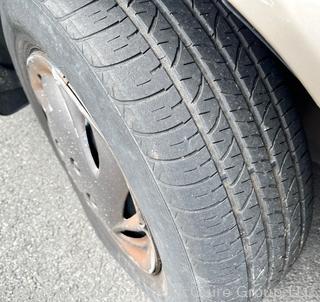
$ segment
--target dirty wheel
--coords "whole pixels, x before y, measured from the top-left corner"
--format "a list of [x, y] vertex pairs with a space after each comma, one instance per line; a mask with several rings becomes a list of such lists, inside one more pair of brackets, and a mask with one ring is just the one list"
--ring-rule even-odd
[[156, 301], [239, 301], [260, 300], [261, 292], [277, 282], [286, 274], [297, 258], [306, 240], [312, 215], [312, 182], [309, 158], [303, 131], [282, 70], [277, 61], [249, 30], [222, 6], [221, 1], [157, 0], [150, 1], [126, 0], [49, 0], [43, 1], [3, 0], [1, 6], [2, 20], [6, 38], [17, 71], [37, 115], [75, 187], [86, 211], [98, 234], [112, 253]]

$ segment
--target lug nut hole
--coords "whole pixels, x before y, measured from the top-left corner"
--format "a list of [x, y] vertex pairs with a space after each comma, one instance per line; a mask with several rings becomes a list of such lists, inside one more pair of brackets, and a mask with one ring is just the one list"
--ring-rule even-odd
[[79, 172], [81, 172], [79, 167], [78, 166], [77, 162], [72, 158], [70, 158], [70, 162], [74, 169], [77, 173], [78, 175], [82, 174]]

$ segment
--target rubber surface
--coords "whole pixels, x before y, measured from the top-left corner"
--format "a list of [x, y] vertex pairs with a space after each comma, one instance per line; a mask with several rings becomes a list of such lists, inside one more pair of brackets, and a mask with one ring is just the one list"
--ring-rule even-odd
[[[230, 294], [225, 300], [245, 301], [259, 291], [279, 281], [292, 265], [301, 251], [310, 227], [312, 193], [310, 165], [302, 128], [280, 69], [273, 57], [257, 39], [216, 1], [172, 1], [168, 0], [140, 1], [111, 0], [105, 1], [72, 0], [68, 1], [47, 0], [42, 3], [64, 29], [70, 40], [81, 52], [104, 85], [143, 153], [173, 216], [189, 259], [198, 288], [197, 300], [210, 301], [215, 297], [220, 300], [219, 292], [229, 290]], [[239, 298], [239, 289], [243, 292]]]
[[[0, 177], [2, 184], [0, 188], [1, 196], [0, 218], [3, 222], [0, 231], [0, 301], [60, 301], [121, 302], [150, 302], [133, 281], [107, 251], [94, 233], [72, 188], [65, 172], [57, 160], [36, 118], [29, 107], [10, 117], [0, 117], [1, 146]], [[320, 256], [319, 252], [320, 248], [320, 168], [315, 173], [315, 212], [312, 229], [303, 252], [283, 282], [269, 293], [263, 302], [318, 302], [320, 295]]]

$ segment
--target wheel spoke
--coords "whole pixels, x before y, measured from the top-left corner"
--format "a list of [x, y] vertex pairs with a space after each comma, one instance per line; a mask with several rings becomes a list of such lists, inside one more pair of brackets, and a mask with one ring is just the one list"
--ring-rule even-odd
[[125, 219], [120, 223], [113, 228], [114, 232], [119, 233], [126, 232], [124, 231], [129, 231], [139, 233], [139, 232], [146, 233], [146, 226], [144, 222], [141, 219], [139, 214], [136, 214], [131, 217], [132, 218]]
[[99, 207], [103, 214], [108, 216], [108, 223], [111, 228], [122, 220], [125, 202], [129, 192], [126, 181], [114, 157], [109, 148], [107, 148], [104, 140], [94, 129], [94, 133], [97, 145], [97, 149], [99, 154], [99, 159], [100, 163], [99, 172], [94, 182], [94, 187], [91, 194], [99, 205]]

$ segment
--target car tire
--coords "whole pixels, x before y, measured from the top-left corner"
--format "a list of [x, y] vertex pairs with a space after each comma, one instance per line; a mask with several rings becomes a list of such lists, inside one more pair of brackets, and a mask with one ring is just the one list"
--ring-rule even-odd
[[[60, 67], [77, 89], [86, 106], [109, 142], [141, 204], [158, 248], [166, 278], [165, 289], [160, 293], [145, 283], [144, 278], [135, 274], [134, 269], [127, 268], [155, 300], [174, 301], [239, 301], [260, 300], [263, 292], [281, 279], [295, 262], [306, 240], [312, 218], [312, 179], [310, 161], [304, 134], [283, 69], [273, 55], [247, 28], [218, 1], [196, 0], [155, 0], [151, 1], [125, 0], [94, 1], [90, 0], [48, 0], [42, 1], [4, 0], [1, 5], [2, 21], [8, 46], [21, 81], [32, 103], [34, 98], [25, 68], [26, 51], [34, 47], [42, 48]], [[35, 108], [40, 119], [42, 113]]]

